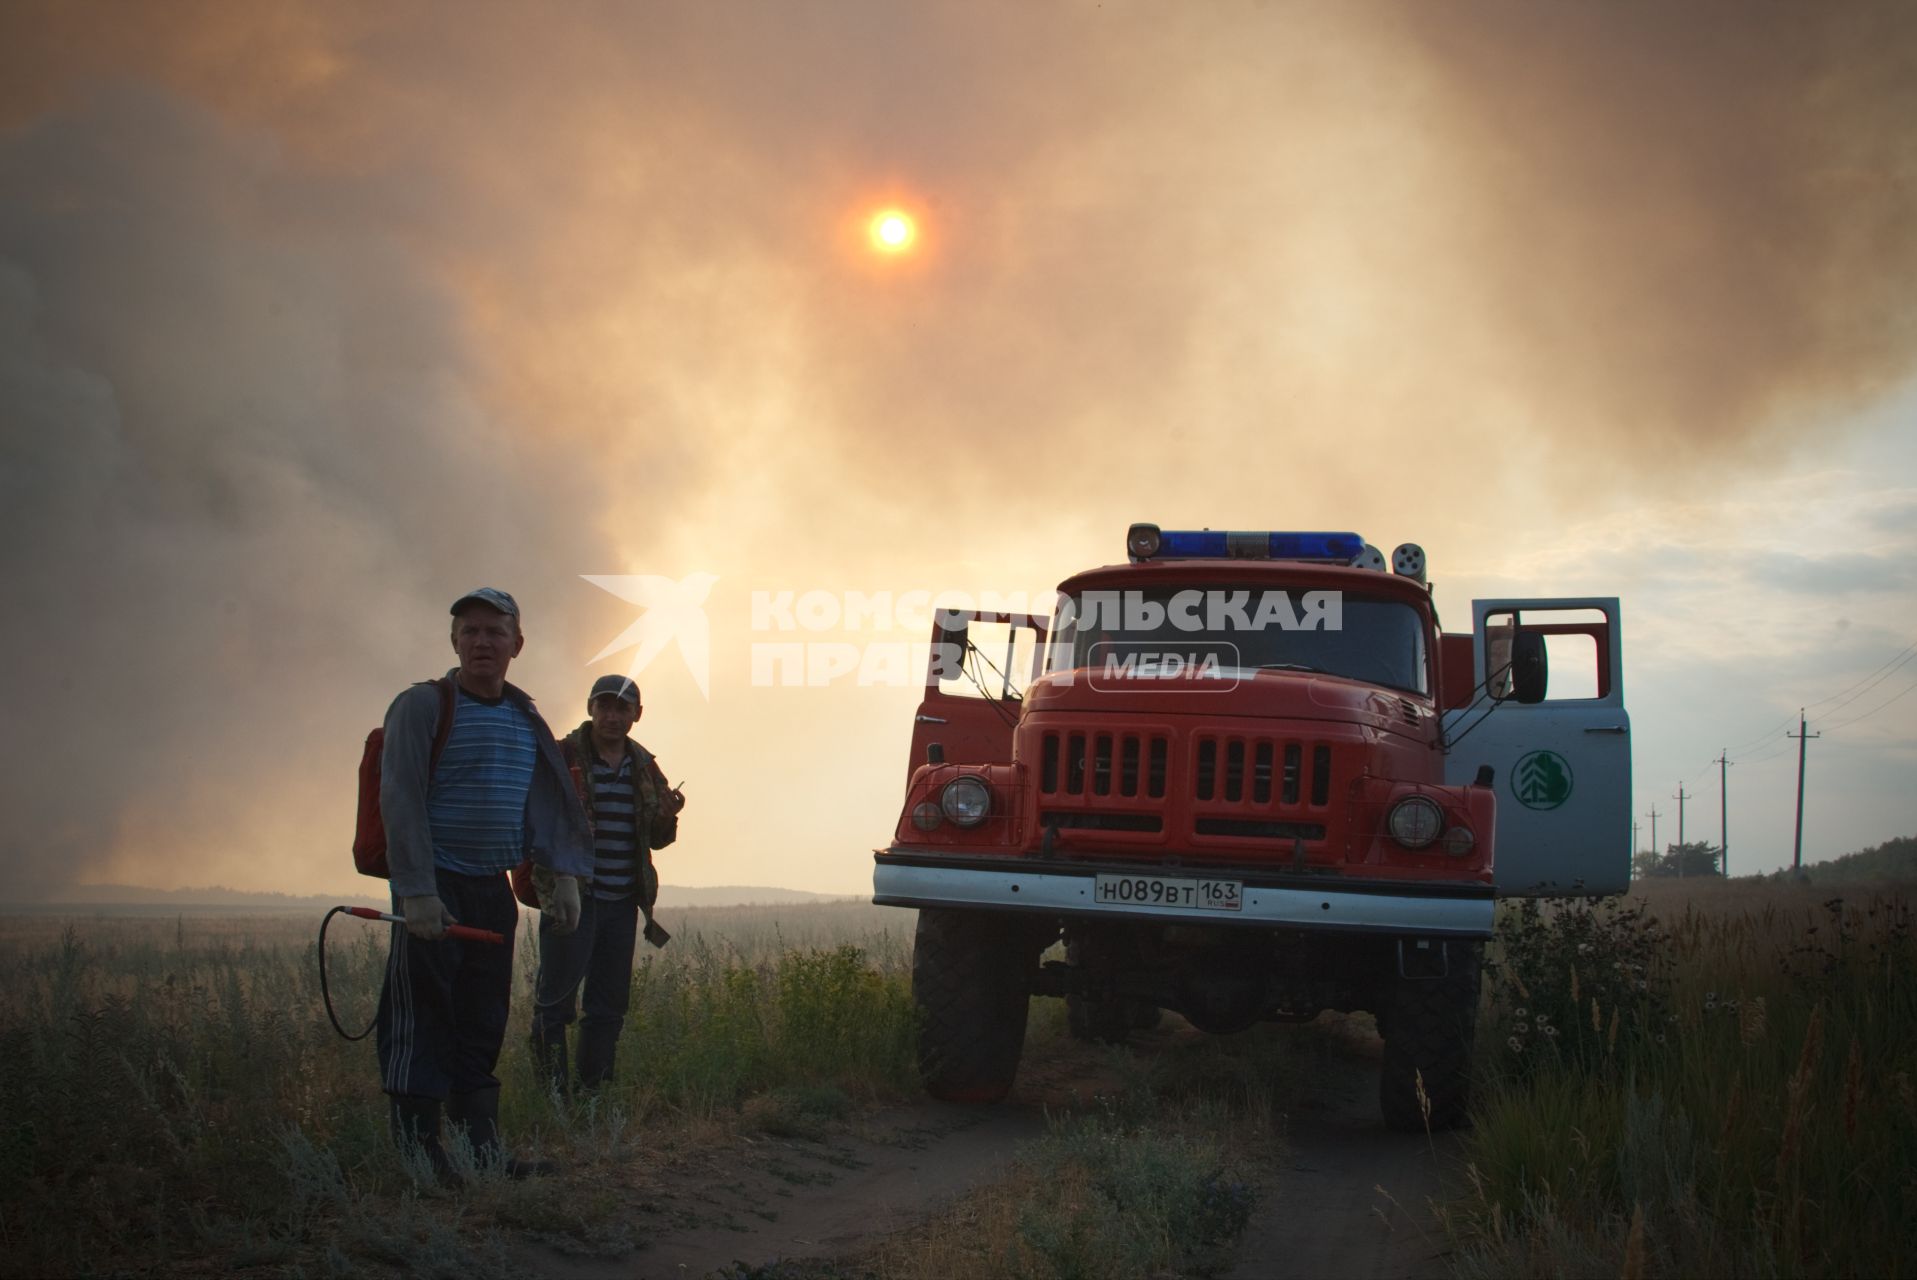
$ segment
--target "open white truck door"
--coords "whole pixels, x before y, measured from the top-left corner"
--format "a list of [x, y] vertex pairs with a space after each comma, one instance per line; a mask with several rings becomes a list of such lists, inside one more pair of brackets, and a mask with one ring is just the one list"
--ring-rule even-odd
[[[1573, 896], [1624, 892], [1629, 884], [1631, 857], [1631, 743], [1623, 695], [1619, 601], [1615, 598], [1474, 600], [1473, 604], [1474, 681], [1481, 689], [1476, 705], [1446, 714], [1447, 783], [1469, 784], [1486, 764], [1493, 769], [1496, 792], [1495, 877], [1500, 896]], [[1508, 673], [1514, 628], [1542, 635], [1549, 668], [1544, 699], [1526, 705], [1515, 698]]]

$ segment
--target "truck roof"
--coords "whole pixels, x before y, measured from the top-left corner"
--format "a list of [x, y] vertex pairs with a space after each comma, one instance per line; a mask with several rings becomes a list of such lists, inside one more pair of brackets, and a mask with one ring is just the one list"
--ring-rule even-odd
[[1059, 584], [1058, 591], [1071, 595], [1085, 590], [1217, 585], [1234, 586], [1294, 586], [1308, 590], [1338, 590], [1366, 596], [1393, 598], [1429, 606], [1432, 601], [1425, 583], [1394, 573], [1321, 562], [1270, 559], [1156, 558], [1147, 561], [1103, 566], [1072, 575]]

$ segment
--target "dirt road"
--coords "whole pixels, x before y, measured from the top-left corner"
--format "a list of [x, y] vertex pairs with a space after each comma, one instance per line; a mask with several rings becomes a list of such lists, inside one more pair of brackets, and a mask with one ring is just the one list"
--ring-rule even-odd
[[534, 1274], [562, 1280], [672, 1280], [703, 1276], [738, 1261], [754, 1267], [782, 1260], [843, 1257], [926, 1218], [968, 1191], [1002, 1176], [1018, 1145], [1045, 1132], [1047, 1108], [1080, 1104], [1115, 1084], [1105, 1073], [1106, 1053], [1069, 1042], [1027, 1058], [1014, 1097], [999, 1107], [961, 1107], [928, 1099], [866, 1116], [845, 1131], [814, 1138], [765, 1136], [739, 1141], [675, 1161], [626, 1193], [640, 1202], [642, 1250], [622, 1258], [582, 1258], [539, 1243], [522, 1243], [516, 1259]]
[[1442, 1191], [1455, 1194], [1460, 1177], [1456, 1136], [1409, 1137], [1386, 1130], [1379, 1116], [1377, 1041], [1341, 1036], [1325, 1065], [1287, 1114], [1285, 1153], [1241, 1243], [1236, 1264], [1227, 1280], [1266, 1280], [1270, 1277], [1357, 1277], [1366, 1280], [1435, 1280], [1448, 1274], [1443, 1258], [1445, 1243], [1430, 1206]]
[[913, 1225], [977, 1185], [991, 1180], [1009, 1163], [1018, 1144], [1044, 1131], [1041, 1109], [1022, 1104], [990, 1109], [962, 1108], [932, 1103], [868, 1121], [857, 1135], [818, 1140], [765, 1139], [738, 1163], [733, 1181], [692, 1188], [676, 1199], [681, 1225], [661, 1232], [622, 1274], [656, 1279], [704, 1276], [715, 1267], [738, 1261], [755, 1266], [781, 1259], [838, 1257]]
[[[530, 1272], [563, 1280], [677, 1280], [708, 1275], [737, 1261], [756, 1268], [779, 1260], [846, 1257], [924, 1220], [968, 1191], [1001, 1178], [1020, 1144], [1044, 1133], [1047, 1110], [1084, 1102], [1115, 1087], [1108, 1053], [1066, 1042], [1028, 1057], [1012, 1100], [998, 1107], [971, 1108], [924, 1101], [867, 1117], [847, 1130], [813, 1138], [764, 1136], [728, 1143], [646, 1179], [640, 1251], [618, 1258], [579, 1258], [530, 1242], [515, 1251]], [[1284, 1119], [1288, 1142], [1278, 1166], [1266, 1171], [1266, 1185], [1229, 1276], [1352, 1276], [1380, 1280], [1443, 1275], [1439, 1238], [1427, 1207], [1452, 1147], [1387, 1133], [1377, 1115], [1375, 1046], [1356, 1036], [1335, 1036], [1310, 1043], [1317, 1068]], [[1136, 1056], [1161, 1052], [1172, 1037], [1197, 1034], [1181, 1027], [1136, 1038], [1128, 1050]]]

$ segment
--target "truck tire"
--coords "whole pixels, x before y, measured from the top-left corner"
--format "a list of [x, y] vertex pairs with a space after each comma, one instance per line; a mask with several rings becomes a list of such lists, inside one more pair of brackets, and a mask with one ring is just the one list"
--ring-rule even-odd
[[923, 908], [919, 912], [913, 959], [913, 993], [920, 1017], [918, 1052], [921, 1075], [928, 1093], [945, 1101], [994, 1104], [1007, 1096], [1015, 1078], [1025, 1035], [1031, 978], [1040, 948], [1032, 941], [1030, 930], [986, 912]]
[[1408, 979], [1394, 975], [1386, 981], [1378, 1022], [1385, 1042], [1380, 1080], [1380, 1105], [1387, 1128], [1403, 1132], [1450, 1129], [1466, 1121], [1470, 1097], [1473, 1045], [1479, 997], [1482, 950], [1478, 943], [1449, 943], [1447, 975], [1439, 979]]

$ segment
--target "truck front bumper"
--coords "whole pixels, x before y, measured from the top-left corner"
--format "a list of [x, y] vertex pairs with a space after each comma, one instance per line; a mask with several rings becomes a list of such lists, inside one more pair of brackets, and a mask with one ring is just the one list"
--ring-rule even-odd
[[[1409, 883], [1258, 874], [1245, 868], [1090, 863], [956, 856], [893, 850], [876, 852], [873, 902], [882, 905], [1000, 910], [1113, 919], [1154, 920], [1195, 924], [1480, 939], [1493, 936], [1494, 890], [1490, 885]], [[1096, 877], [1101, 874], [1238, 880], [1243, 886], [1243, 909], [1232, 912], [1181, 906], [1101, 905], [1095, 898]]]

